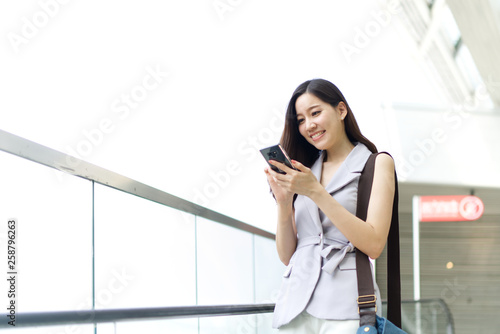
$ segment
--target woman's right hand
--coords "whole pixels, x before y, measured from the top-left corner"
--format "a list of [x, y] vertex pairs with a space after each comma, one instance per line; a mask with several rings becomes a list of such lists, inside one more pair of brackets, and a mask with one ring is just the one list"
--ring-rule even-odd
[[269, 167], [266, 167], [265, 170], [266, 175], [272, 191], [278, 204], [287, 204], [292, 202], [294, 194], [288, 191], [279, 185], [277, 183], [275, 177], [278, 173], [274, 171]]

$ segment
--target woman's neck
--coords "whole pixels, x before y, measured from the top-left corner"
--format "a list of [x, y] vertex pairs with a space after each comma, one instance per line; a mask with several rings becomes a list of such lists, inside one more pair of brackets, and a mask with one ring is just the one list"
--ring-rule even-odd
[[352, 144], [346, 137], [347, 140], [343, 141], [337, 145], [334, 146], [326, 150], [326, 158], [323, 162], [339, 163], [343, 162], [347, 157], [356, 145]]

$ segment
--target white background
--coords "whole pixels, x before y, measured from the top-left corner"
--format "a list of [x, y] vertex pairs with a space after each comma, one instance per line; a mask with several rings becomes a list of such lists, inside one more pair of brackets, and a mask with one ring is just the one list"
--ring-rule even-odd
[[[395, 117], [380, 107], [396, 102], [436, 105], [443, 99], [413, 55], [413, 50], [398, 33], [402, 28], [397, 22], [402, 11], [395, 3], [377, 4], [372, 1], [284, 1], [233, 0], [161, 1], [150, 0], [70, 1], [31, 1], [3, 2], [0, 6], [1, 37], [0, 50], [0, 127], [4, 130], [72, 155], [79, 154], [82, 159], [270, 231], [275, 232], [274, 207], [263, 171], [265, 164], [257, 149], [278, 143], [287, 102], [296, 86], [308, 79], [322, 77], [336, 83], [346, 97], [364, 133], [381, 149], [399, 153], [401, 131], [386, 124], [398, 124]], [[144, 90], [141, 86], [145, 78], [151, 86], [155, 82], [147, 78], [151, 71], [161, 72], [162, 77], [154, 89]], [[124, 107], [123, 96], [135, 93], [141, 100], [133, 102], [134, 108]], [[67, 182], [68, 176], [62, 178], [53, 173], [54, 182]]]

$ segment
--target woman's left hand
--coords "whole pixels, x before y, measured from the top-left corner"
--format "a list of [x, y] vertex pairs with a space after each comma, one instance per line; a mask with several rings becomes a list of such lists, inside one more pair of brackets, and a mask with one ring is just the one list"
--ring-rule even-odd
[[310, 169], [303, 165], [298, 161], [292, 160], [292, 164], [297, 170], [292, 169], [281, 163], [274, 160], [268, 161], [273, 165], [287, 173], [285, 174], [281, 174], [276, 172], [269, 168], [269, 171], [278, 185], [290, 192], [310, 197], [310, 195], [322, 188], [320, 183]]

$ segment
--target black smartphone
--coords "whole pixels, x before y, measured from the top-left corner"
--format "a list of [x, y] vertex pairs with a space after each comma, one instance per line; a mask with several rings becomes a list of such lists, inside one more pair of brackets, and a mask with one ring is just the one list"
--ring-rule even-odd
[[268, 163], [271, 168], [278, 173], [283, 174], [287, 173], [273, 165], [269, 164], [269, 160], [274, 160], [283, 163], [287, 166], [292, 169], [297, 170], [292, 164], [290, 159], [285, 151], [281, 146], [282, 145], [277, 144], [260, 150], [261, 153]]

